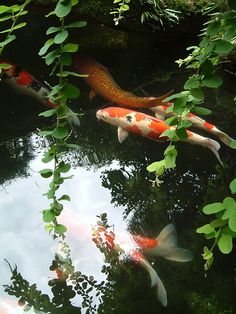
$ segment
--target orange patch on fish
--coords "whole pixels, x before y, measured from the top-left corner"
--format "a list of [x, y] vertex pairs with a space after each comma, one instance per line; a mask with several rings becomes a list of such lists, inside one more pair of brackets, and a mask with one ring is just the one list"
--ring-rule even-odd
[[125, 128], [126, 130], [131, 132], [142, 136], [143, 134], [143, 133], [137, 125], [132, 125], [134, 126], [130, 126]]
[[206, 122], [205, 121], [204, 126], [209, 129], [215, 128], [214, 127], [214, 125], [210, 123]]
[[30, 85], [33, 81], [33, 79], [29, 73], [25, 71], [21, 71], [19, 74], [18, 78], [16, 79], [16, 83], [19, 85]]
[[131, 253], [131, 256], [135, 262], [140, 262], [144, 257], [142, 253], [138, 251], [135, 251]]
[[138, 122], [142, 121], [144, 118], [143, 114], [138, 112], [136, 112], [135, 115], [135, 120]]
[[157, 239], [153, 239], [145, 237], [133, 236], [134, 241], [143, 249], [149, 248], [153, 248], [157, 246], [158, 244], [158, 243]]

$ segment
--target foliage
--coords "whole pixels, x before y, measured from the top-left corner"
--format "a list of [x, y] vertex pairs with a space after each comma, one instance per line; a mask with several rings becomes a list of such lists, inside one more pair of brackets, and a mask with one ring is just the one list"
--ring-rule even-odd
[[129, 10], [129, 6], [130, 0], [113, 0], [113, 4], [116, 4], [116, 7], [109, 13], [112, 14], [114, 16], [113, 19], [115, 25], [118, 25], [120, 21], [120, 20], [124, 18], [123, 13]]
[[142, 13], [141, 17], [141, 21], [142, 23], [146, 21], [157, 21], [163, 27], [165, 27], [165, 22], [166, 22], [171, 25], [179, 23], [180, 16], [181, 12], [170, 8], [166, 5], [164, 1], [156, 0], [140, 0], [141, 5], [144, 6], [145, 10]]
[[87, 23], [83, 21], [76, 21], [69, 24], [65, 24], [65, 18], [70, 12], [73, 6], [77, 5], [78, 1], [74, 0], [64, 1], [66, 0], [59, 0], [56, 5], [54, 11], [50, 12], [47, 16], [56, 15], [60, 21], [60, 27], [51, 26], [46, 32], [50, 37], [39, 51], [39, 55], [43, 57], [47, 65], [53, 65], [52, 73], [59, 77], [59, 83], [53, 87], [49, 95], [49, 99], [51, 103], [56, 104], [57, 109], [52, 109], [41, 113], [40, 116], [47, 117], [56, 116], [56, 125], [52, 130], [40, 132], [40, 135], [46, 136], [52, 139], [54, 143], [46, 152], [42, 160], [45, 164], [53, 161], [53, 167], [40, 170], [41, 176], [45, 178], [51, 178], [48, 192], [44, 194], [52, 201], [49, 208], [43, 210], [43, 219], [46, 224], [46, 230], [60, 236], [64, 234], [67, 230], [65, 226], [57, 223], [57, 218], [63, 209], [62, 201], [70, 201], [69, 195], [65, 195], [57, 196], [56, 193], [65, 180], [69, 179], [73, 176], [63, 174], [68, 173], [71, 167], [69, 163], [63, 160], [63, 154], [67, 147], [76, 148], [80, 146], [73, 144], [68, 144], [67, 141], [71, 134], [71, 129], [68, 122], [74, 122], [78, 127], [79, 123], [78, 117], [68, 108], [67, 104], [68, 100], [78, 98], [80, 94], [80, 90], [68, 81], [68, 76], [80, 76], [80, 74], [70, 71], [65, 70], [65, 67], [70, 66], [72, 62], [71, 54], [77, 52], [78, 48], [78, 44], [69, 42], [69, 32], [71, 29], [84, 27]]
[[[223, 254], [228, 254], [232, 251], [233, 245], [233, 239], [236, 238], [236, 202], [234, 198], [230, 197], [225, 197], [223, 202], [219, 202], [213, 203], [207, 205], [203, 208], [203, 212], [207, 215], [214, 215], [214, 220], [207, 224], [197, 229], [197, 233], [203, 233], [207, 239], [214, 239], [214, 243], [210, 249], [208, 247], [204, 247], [203, 257], [206, 262], [204, 267], [206, 269], [210, 268], [214, 259], [213, 250], [217, 244], [219, 249]], [[230, 184], [230, 189], [232, 194], [236, 194], [236, 178]]]
[[[201, 106], [205, 98], [204, 88], [217, 88], [222, 85], [223, 81], [219, 74], [218, 75], [217, 67], [220, 63], [222, 55], [223, 56], [230, 53], [233, 49], [233, 44], [236, 34], [236, 29], [235, 25], [236, 17], [236, 13], [234, 10], [230, 10], [223, 12], [209, 13], [212, 9], [212, 7], [207, 11], [212, 19], [205, 23], [206, 26], [201, 34], [202, 38], [198, 46], [192, 46], [186, 49], [192, 51], [185, 59], [181, 59], [176, 61], [181, 67], [184, 63], [188, 69], [192, 69], [196, 72], [188, 78], [184, 85], [184, 90], [165, 99], [166, 102], [173, 101], [172, 105], [165, 112], [170, 113], [174, 116], [167, 119], [166, 122], [169, 126], [174, 126], [174, 129], [163, 132], [162, 136], [167, 136], [171, 141], [170, 145], [172, 145], [172, 141], [180, 140], [184, 140], [188, 137], [185, 129], [191, 126], [191, 121], [187, 120], [187, 115], [191, 112], [196, 114], [207, 115], [211, 113], [209, 109]], [[157, 164], [156, 176], [157, 180], [160, 175], [167, 169], [165, 160], [167, 156]], [[232, 141], [231, 148], [235, 148], [235, 141]], [[173, 162], [173, 169], [175, 166], [175, 162]], [[150, 166], [147, 168], [150, 172]], [[152, 166], [151, 170], [154, 171]]]
[[[24, 22], [18, 23], [18, 20], [23, 16], [28, 13], [25, 9], [25, 7], [29, 4], [31, 0], [27, 0], [21, 5], [19, 5], [15, 4], [11, 6], [1, 5], [0, 8], [0, 22], [10, 21], [11, 23], [10, 27], [7, 28], [1, 31], [0, 30], [0, 34], [4, 34], [4, 38], [0, 41], [0, 55], [1, 55], [5, 47], [9, 44], [16, 39], [16, 37], [13, 33], [19, 29], [20, 29], [25, 26], [26, 26], [26, 22]], [[9, 68], [9, 64], [1, 63], [0, 61], [0, 75], [2, 71], [2, 69], [6, 69]]]

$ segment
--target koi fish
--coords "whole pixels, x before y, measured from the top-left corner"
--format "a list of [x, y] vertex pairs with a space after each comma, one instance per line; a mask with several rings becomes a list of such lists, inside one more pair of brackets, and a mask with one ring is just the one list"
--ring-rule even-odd
[[[190, 112], [185, 118], [191, 121], [193, 126], [205, 130], [203, 131], [207, 131], [216, 136], [225, 144], [230, 147], [230, 143], [234, 140], [228, 135], [222, 131], [220, 130], [214, 125], [210, 123]], [[166, 105], [162, 105], [150, 108], [155, 114], [156, 117], [163, 120], [168, 117], [174, 116], [177, 115], [173, 112], [167, 113], [166, 110], [173, 104], [167, 102]]]
[[147, 108], [160, 105], [164, 99], [169, 96], [171, 92], [168, 93], [159, 97], [139, 97], [135, 95], [130, 92], [122, 90], [116, 83], [111, 75], [106, 68], [95, 60], [90, 57], [85, 56], [79, 54], [74, 57], [73, 62], [75, 67], [80, 73], [88, 75], [87, 77], [83, 77], [85, 81], [92, 89], [89, 96], [90, 100], [96, 96], [96, 94], [100, 95], [105, 99], [112, 103], [126, 107]]
[[158, 299], [163, 306], [167, 306], [167, 293], [163, 283], [155, 270], [145, 257], [144, 255], [160, 256], [166, 259], [179, 262], [188, 262], [193, 259], [193, 255], [190, 250], [178, 247], [177, 240], [176, 230], [173, 224], [169, 224], [160, 232], [159, 236], [155, 239], [130, 234], [124, 235], [118, 239], [113, 231], [108, 231], [104, 226], [99, 226], [93, 233], [93, 240], [98, 247], [102, 242], [110, 251], [114, 250], [126, 254], [131, 260], [140, 265], [148, 272], [151, 280], [151, 287], [157, 286], [157, 295]]
[[[15, 65], [8, 62], [4, 62], [4, 64], [9, 64], [10, 67], [7, 69], [2, 69], [2, 78], [9, 84], [19, 91], [32, 96], [38, 99], [41, 103], [54, 109], [58, 107], [58, 104], [52, 103], [49, 99], [50, 90], [26, 71], [20, 68]], [[69, 108], [67, 115], [67, 119], [70, 124], [75, 126], [79, 126], [80, 124], [79, 120], [76, 114]]]
[[[97, 118], [102, 120], [110, 124], [118, 127], [118, 139], [120, 143], [124, 141], [130, 132], [150, 139], [156, 141], [160, 141], [167, 140], [167, 137], [162, 137], [161, 134], [166, 130], [175, 130], [175, 127], [168, 126], [165, 122], [154, 117], [143, 113], [134, 111], [134, 110], [117, 107], [111, 107], [100, 110], [98, 110], [96, 114]], [[204, 137], [188, 130], [187, 131], [188, 138], [185, 141], [192, 144], [197, 144], [206, 147], [212, 151], [221, 164], [222, 164], [218, 151], [220, 148], [220, 144], [216, 141], [209, 138]]]

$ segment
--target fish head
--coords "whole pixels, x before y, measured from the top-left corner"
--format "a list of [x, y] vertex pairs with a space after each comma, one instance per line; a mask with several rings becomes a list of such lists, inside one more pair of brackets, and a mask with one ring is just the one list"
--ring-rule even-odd
[[96, 116], [99, 120], [102, 120], [108, 123], [109, 124], [116, 126], [119, 126], [120, 120], [118, 116], [117, 115], [116, 108], [110, 107], [108, 108], [102, 109], [97, 111]]

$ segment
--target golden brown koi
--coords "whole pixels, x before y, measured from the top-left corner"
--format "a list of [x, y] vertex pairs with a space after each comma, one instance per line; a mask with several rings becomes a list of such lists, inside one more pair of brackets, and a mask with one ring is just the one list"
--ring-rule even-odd
[[90, 57], [85, 56], [78, 53], [73, 59], [73, 63], [77, 71], [88, 76], [84, 78], [85, 81], [92, 89], [89, 96], [90, 100], [97, 94], [101, 96], [105, 99], [114, 104], [126, 107], [144, 108], [148, 108], [156, 106], [161, 105], [163, 100], [168, 96], [169, 96], [171, 92], [168, 93], [159, 97], [139, 97], [130, 92], [121, 89], [114, 80], [113, 78], [106, 68], [98, 62]]

